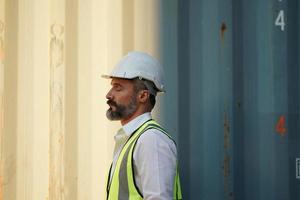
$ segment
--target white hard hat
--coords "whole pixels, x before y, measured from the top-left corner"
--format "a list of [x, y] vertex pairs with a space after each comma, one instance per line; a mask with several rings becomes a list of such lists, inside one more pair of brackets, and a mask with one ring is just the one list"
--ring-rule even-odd
[[130, 52], [120, 60], [121, 61], [117, 64], [109, 75], [102, 75], [103, 78], [117, 78], [132, 79], [136, 78], [145, 79], [154, 83], [158, 91], [163, 92], [165, 92], [164, 85], [163, 76], [163, 70], [161, 65], [158, 61], [148, 54], [143, 52], [142, 52], [132, 51], [134, 52]]

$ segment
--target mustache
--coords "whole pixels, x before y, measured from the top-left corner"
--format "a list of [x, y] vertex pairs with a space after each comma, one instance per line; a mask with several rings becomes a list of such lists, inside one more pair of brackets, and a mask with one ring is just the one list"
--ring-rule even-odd
[[116, 108], [117, 104], [117, 103], [112, 100], [108, 100], [107, 103], [107, 104], [111, 106], [115, 106]]

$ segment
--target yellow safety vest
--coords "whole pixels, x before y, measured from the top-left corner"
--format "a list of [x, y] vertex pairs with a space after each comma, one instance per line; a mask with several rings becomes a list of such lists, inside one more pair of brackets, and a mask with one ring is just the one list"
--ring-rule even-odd
[[[136, 143], [138, 139], [146, 130], [151, 129], [157, 129], [167, 135], [171, 140], [171, 138], [161, 126], [153, 120], [150, 120], [146, 122], [131, 135], [122, 149], [118, 158], [112, 179], [110, 184], [109, 184], [111, 173], [111, 169], [110, 169], [106, 187], [107, 193], [106, 200], [142, 200], [143, 198], [142, 194], [136, 186], [134, 177], [133, 168], [133, 151]], [[176, 200], [181, 200], [182, 198], [178, 169], [177, 168], [174, 182], [173, 199]]]

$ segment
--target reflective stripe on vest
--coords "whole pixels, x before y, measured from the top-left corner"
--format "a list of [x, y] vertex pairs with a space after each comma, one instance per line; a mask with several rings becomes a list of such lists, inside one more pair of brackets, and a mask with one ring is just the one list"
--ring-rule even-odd
[[[135, 145], [138, 139], [146, 130], [151, 129], [157, 129], [165, 134], [172, 140], [172, 139], [166, 132], [162, 127], [153, 120], [149, 120], [142, 125], [138, 130], [133, 133], [124, 146], [121, 151], [118, 159], [116, 165], [110, 185], [109, 184], [110, 177], [112, 172], [110, 171], [107, 181], [107, 200], [142, 200], [143, 198], [141, 193], [137, 187], [135, 183], [133, 168], [133, 153]], [[178, 200], [182, 199], [181, 189], [180, 184], [178, 170], [176, 170], [176, 174], [174, 182], [174, 186], [173, 199]]]

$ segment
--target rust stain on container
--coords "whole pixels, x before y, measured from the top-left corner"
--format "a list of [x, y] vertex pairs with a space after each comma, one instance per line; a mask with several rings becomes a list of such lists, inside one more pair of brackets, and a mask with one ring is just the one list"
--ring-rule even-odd
[[230, 127], [228, 117], [226, 112], [225, 111], [224, 118], [224, 149], [228, 149], [229, 147], [229, 137]]
[[230, 180], [230, 161], [231, 159], [229, 151], [230, 149], [230, 123], [227, 111], [225, 111], [224, 114], [223, 132], [224, 148], [224, 152], [223, 165], [222, 170], [223, 168], [224, 184], [224, 194], [225, 196], [229, 196], [229, 198], [233, 198], [233, 192], [231, 191]]
[[228, 154], [224, 156], [223, 163], [223, 173], [224, 177], [229, 177], [230, 173], [230, 167], [229, 169], [230, 165], [230, 157]]
[[224, 134], [223, 138], [224, 142], [224, 151], [225, 153], [223, 161], [223, 171], [224, 177], [228, 177], [230, 172], [229, 169], [230, 161], [230, 157], [228, 153], [229, 145], [230, 145], [229, 140], [229, 133], [230, 129], [228, 117], [226, 112], [225, 111], [224, 118], [224, 124], [223, 130], [224, 128]]
[[224, 22], [222, 22], [220, 30], [221, 34], [221, 36], [222, 42], [224, 39], [225, 33], [227, 29], [226, 23]]
[[220, 50], [220, 58], [219, 58], [222, 63], [224, 59], [224, 55], [227, 55], [223, 53], [224, 49], [223, 46], [224, 48], [225, 33], [227, 29], [227, 27], [225, 23], [226, 22], [222, 22], [221, 24], [220, 31], [220, 41], [222, 49], [221, 47]]

